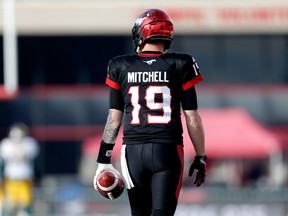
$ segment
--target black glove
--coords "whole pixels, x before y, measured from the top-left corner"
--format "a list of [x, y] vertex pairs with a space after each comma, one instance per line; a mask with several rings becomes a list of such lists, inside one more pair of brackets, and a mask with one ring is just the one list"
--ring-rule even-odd
[[206, 173], [206, 162], [207, 158], [206, 155], [204, 156], [195, 156], [195, 158], [193, 162], [190, 167], [189, 172], [189, 177], [191, 177], [192, 176], [195, 169], [198, 170], [196, 176], [194, 183], [196, 186], [197, 187], [201, 186], [205, 181]]

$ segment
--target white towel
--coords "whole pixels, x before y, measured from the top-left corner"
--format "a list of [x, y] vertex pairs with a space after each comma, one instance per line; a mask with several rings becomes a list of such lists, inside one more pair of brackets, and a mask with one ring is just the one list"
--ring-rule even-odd
[[121, 166], [122, 174], [124, 181], [124, 183], [127, 189], [130, 189], [134, 187], [133, 181], [132, 180], [130, 176], [127, 164], [126, 156], [125, 152], [126, 154], [126, 145], [122, 145], [121, 152]]

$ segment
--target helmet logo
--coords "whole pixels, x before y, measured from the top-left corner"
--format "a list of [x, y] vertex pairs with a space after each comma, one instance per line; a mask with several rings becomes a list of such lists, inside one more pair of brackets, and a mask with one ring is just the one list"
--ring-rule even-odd
[[136, 19], [135, 24], [136, 25], [140, 26], [144, 20], [148, 18], [150, 15], [150, 13], [147, 13], [145, 17], [140, 17]]
[[145, 19], [147, 19], [147, 17], [143, 17], [141, 18], [137, 18], [135, 22], [135, 25], [140, 26]]

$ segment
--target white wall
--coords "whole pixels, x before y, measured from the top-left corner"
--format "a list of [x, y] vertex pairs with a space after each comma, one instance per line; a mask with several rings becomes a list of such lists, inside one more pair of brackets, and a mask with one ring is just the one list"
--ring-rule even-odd
[[[16, 0], [16, 19], [17, 31], [21, 34], [94, 34], [129, 34], [132, 26], [138, 14], [147, 8], [160, 8], [166, 10], [171, 16], [175, 24], [175, 32], [191, 34], [205, 33], [209, 34], [226, 33], [238, 34], [243, 32], [246, 33], [288, 33], [288, 0], [269, 0], [265, 1], [255, 0], [246, 1], [226, 0], [189, 0], [172, 1], [162, 0], [154, 1], [136, 0], [138, 1], [128, 0], [124, 1], [110, 0], [106, 1], [100, 0]], [[2, 16], [0, 16], [0, 31], [2, 31]], [[0, 9], [0, 13], [2, 13], [3, 7], [1, 0]]]

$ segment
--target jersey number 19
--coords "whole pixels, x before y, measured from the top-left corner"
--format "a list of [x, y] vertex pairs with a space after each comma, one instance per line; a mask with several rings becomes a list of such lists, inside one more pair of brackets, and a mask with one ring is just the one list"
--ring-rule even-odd
[[[171, 118], [171, 98], [170, 89], [166, 86], [150, 86], [146, 89], [144, 98], [146, 102], [147, 107], [151, 110], [160, 110], [161, 114], [157, 115], [155, 114], [151, 115], [148, 110], [147, 114], [147, 119], [149, 124], [165, 124], [170, 122]], [[140, 120], [139, 116], [140, 114], [141, 106], [139, 103], [140, 96], [139, 92], [140, 86], [131, 86], [128, 93], [131, 95], [131, 103], [133, 107], [132, 114], [132, 119], [131, 124], [140, 124]], [[155, 102], [156, 94], [161, 94], [163, 99], [162, 102]]]

